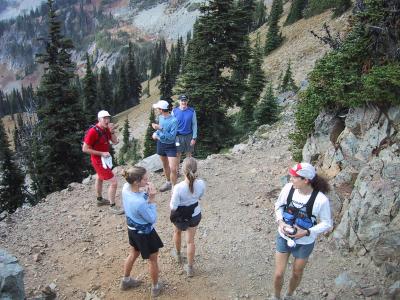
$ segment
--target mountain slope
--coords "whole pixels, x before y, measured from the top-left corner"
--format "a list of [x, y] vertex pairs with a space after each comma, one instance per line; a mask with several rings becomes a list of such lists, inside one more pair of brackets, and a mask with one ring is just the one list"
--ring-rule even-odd
[[[230, 154], [214, 155], [200, 162], [199, 175], [207, 181], [207, 192], [202, 200], [203, 216], [196, 237], [197, 252], [195, 277], [186, 280], [181, 266], [175, 264], [170, 256], [172, 246], [172, 228], [169, 218], [169, 193], [157, 194], [159, 217], [156, 227], [165, 245], [160, 252], [161, 279], [167, 285], [160, 299], [264, 299], [271, 294], [276, 229], [273, 204], [280, 190], [282, 176], [287, 175], [287, 168], [293, 163], [290, 158], [288, 134], [294, 129], [293, 100], [289, 100], [288, 108], [282, 113], [280, 121], [272, 126], [264, 126], [246, 144], [235, 147]], [[49, 195], [45, 201], [32, 208], [21, 209], [0, 223], [0, 235], [5, 242], [2, 246], [15, 255], [26, 269], [25, 282], [28, 297], [38, 296], [45, 286], [53, 282], [59, 299], [87, 299], [95, 297], [102, 299], [146, 299], [149, 295], [149, 280], [146, 263], [139, 259], [135, 265], [133, 275], [144, 279], [144, 284], [137, 289], [125, 292], [119, 291], [119, 283], [122, 273], [122, 266], [128, 251], [127, 235], [124, 217], [110, 214], [107, 209], [95, 206], [93, 179], [82, 184], [74, 183], [68, 189]], [[336, 250], [330, 238], [320, 237], [297, 295], [302, 299], [320, 299], [328, 295], [329, 299], [358, 299], [362, 289], [336, 286], [335, 278], [346, 273], [360, 287], [381, 286], [383, 277], [374, 270], [367, 259], [355, 261]], [[150, 178], [158, 187], [163, 180], [160, 174], [151, 174]], [[118, 201], [124, 180], [119, 174]], [[381, 299], [380, 294], [369, 299]]]

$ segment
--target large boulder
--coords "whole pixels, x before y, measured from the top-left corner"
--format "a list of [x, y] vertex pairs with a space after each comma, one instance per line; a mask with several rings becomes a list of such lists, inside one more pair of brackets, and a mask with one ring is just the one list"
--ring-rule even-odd
[[18, 264], [17, 258], [9, 254], [4, 250], [0, 248], [0, 300], [14, 300], [25, 299], [25, 293], [23, 280], [24, 274], [23, 268]]
[[138, 163], [136, 165], [144, 167], [149, 172], [155, 172], [161, 170], [163, 167], [161, 160], [157, 154], [154, 154], [142, 160]]
[[322, 112], [315, 122], [315, 133], [308, 139], [303, 151], [303, 159], [317, 164], [319, 171], [328, 176], [333, 187], [333, 191], [330, 195], [332, 210], [334, 214], [336, 227], [334, 233], [334, 238], [339, 246], [345, 247], [358, 253], [368, 252], [375, 263], [386, 271], [386, 275], [398, 279], [400, 272], [400, 181], [399, 177], [400, 171], [400, 106], [394, 106], [387, 110], [382, 109], [372, 106], [351, 109], [345, 116], [345, 120], [340, 123], [341, 114]]

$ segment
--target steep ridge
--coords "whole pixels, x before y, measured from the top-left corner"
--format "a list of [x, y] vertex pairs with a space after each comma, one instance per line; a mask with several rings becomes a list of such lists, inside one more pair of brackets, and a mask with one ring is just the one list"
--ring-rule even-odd
[[[181, 267], [173, 262], [170, 253], [172, 246], [172, 228], [169, 218], [169, 193], [157, 194], [159, 217], [156, 227], [165, 245], [160, 254], [161, 279], [167, 286], [159, 299], [264, 299], [271, 294], [276, 232], [273, 204], [282, 186], [288, 167], [292, 164], [288, 136], [294, 127], [293, 106], [295, 99], [289, 99], [279, 121], [272, 126], [263, 126], [249, 138], [248, 143], [235, 146], [229, 153], [213, 155], [200, 162], [200, 176], [207, 181], [207, 193], [202, 201], [203, 215], [196, 237], [197, 252], [195, 260], [195, 277], [187, 280]], [[39, 295], [48, 284], [55, 283], [55, 291], [60, 299], [147, 299], [149, 295], [149, 282], [146, 263], [139, 259], [133, 270], [133, 275], [144, 279], [144, 284], [137, 289], [121, 293], [119, 286], [123, 263], [128, 251], [127, 233], [124, 217], [110, 214], [107, 209], [95, 206], [93, 179], [87, 179], [83, 184], [73, 183], [67, 189], [50, 195], [35, 207], [19, 209], [0, 224], [0, 235], [3, 247], [17, 257], [26, 270], [25, 281], [28, 299]], [[377, 288], [379, 293], [367, 299], [381, 299], [384, 278], [367, 258], [355, 260], [345, 252], [337, 250], [330, 235], [319, 239], [297, 295], [301, 299], [363, 299], [366, 289]], [[162, 182], [161, 174], [150, 174], [151, 180], [159, 187]], [[117, 195], [118, 202], [124, 180], [118, 175], [119, 185]]]

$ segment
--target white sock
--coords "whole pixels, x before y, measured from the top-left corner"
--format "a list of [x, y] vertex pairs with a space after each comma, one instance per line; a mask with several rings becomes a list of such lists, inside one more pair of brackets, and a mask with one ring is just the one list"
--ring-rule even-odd
[[152, 288], [158, 288], [159, 286], [157, 281], [157, 284], [154, 285], [153, 283]]
[[123, 281], [128, 282], [130, 280], [130, 276], [126, 277], [124, 275], [123, 280]]

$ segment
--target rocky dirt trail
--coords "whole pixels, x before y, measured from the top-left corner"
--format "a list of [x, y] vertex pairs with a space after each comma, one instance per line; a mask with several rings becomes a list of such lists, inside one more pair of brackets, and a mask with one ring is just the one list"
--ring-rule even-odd
[[[165, 245], [160, 252], [160, 278], [167, 285], [159, 299], [266, 299], [271, 295], [274, 260], [276, 227], [274, 217], [273, 204], [282, 186], [283, 177], [292, 163], [289, 147], [288, 133], [293, 129], [293, 111], [287, 108], [282, 114], [281, 120], [273, 126], [264, 126], [245, 144], [237, 145], [230, 153], [213, 155], [207, 159], [200, 161], [200, 176], [207, 181], [207, 192], [202, 201], [203, 219], [199, 226], [196, 239], [195, 277], [188, 279], [180, 266], [175, 263], [170, 256], [172, 245], [172, 226], [169, 220], [169, 193], [157, 194], [159, 217], [156, 228]], [[48, 285], [47, 294], [56, 293], [57, 299], [150, 299], [150, 281], [147, 271], [147, 264], [139, 258], [132, 273], [145, 281], [140, 288], [122, 292], [119, 287], [123, 264], [128, 252], [128, 242], [124, 216], [113, 216], [107, 208], [95, 206], [93, 178], [82, 184], [72, 183], [68, 189], [52, 194], [35, 207], [21, 209], [0, 223], [1, 247], [14, 254], [25, 269], [25, 286], [28, 300], [41, 296]], [[382, 299], [384, 280], [366, 257], [359, 259], [337, 250], [329, 235], [319, 239], [297, 294], [297, 299]], [[157, 187], [162, 184], [162, 177], [160, 173], [150, 175]], [[119, 174], [118, 201], [120, 201], [120, 192], [124, 181]]]

